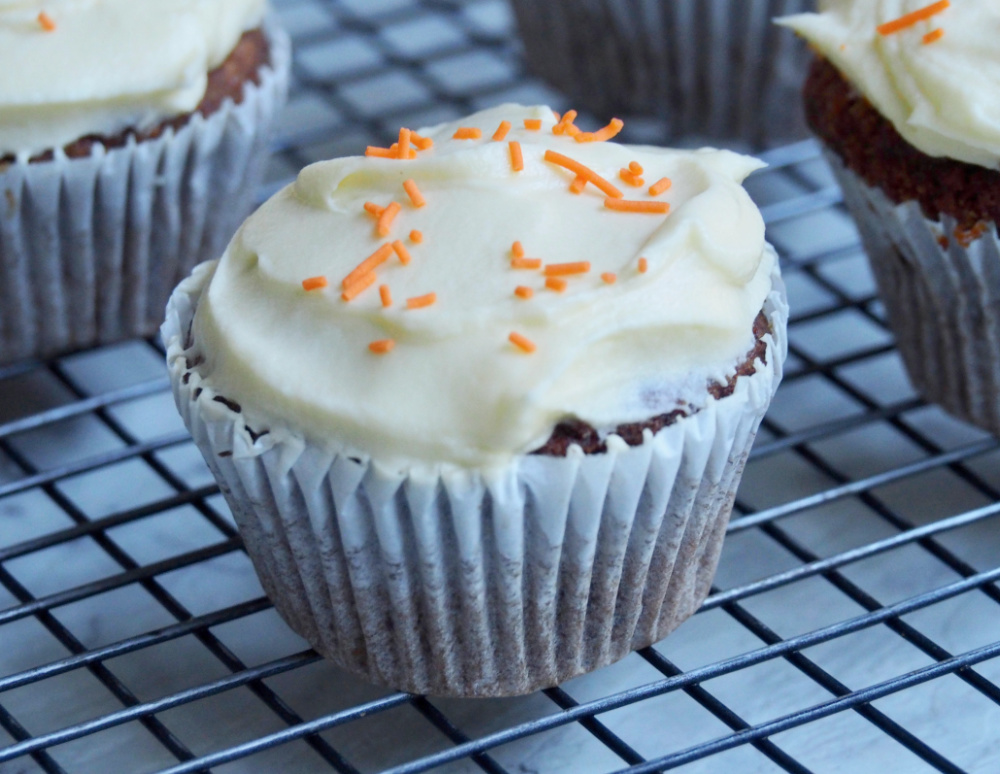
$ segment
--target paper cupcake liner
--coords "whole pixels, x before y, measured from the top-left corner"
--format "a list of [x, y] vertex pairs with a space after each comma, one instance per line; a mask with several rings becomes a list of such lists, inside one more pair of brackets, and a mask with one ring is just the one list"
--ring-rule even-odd
[[186, 125], [156, 138], [109, 149], [98, 144], [90, 157], [70, 159], [59, 148], [53, 161], [31, 164], [20, 160], [0, 169], [0, 363], [153, 334], [162, 322], [165, 305], [174, 286], [198, 263], [218, 256], [249, 211], [263, 174], [272, 120], [285, 100], [290, 62], [290, 45], [287, 35], [269, 18], [264, 25], [270, 45], [270, 66], [260, 70], [260, 85], [247, 82], [241, 104], [230, 101], [206, 118], [196, 114]]
[[512, 0], [529, 68], [598, 116], [607, 117], [621, 113], [662, 117], [672, 138], [686, 136], [709, 140], [736, 140], [757, 147], [807, 136], [799, 91], [810, 60], [805, 44], [792, 33], [773, 24], [774, 17], [815, 9], [815, 0], [558, 0], [553, 2]]
[[1000, 436], [1000, 242], [995, 224], [971, 242], [964, 238], [954, 217], [943, 214], [933, 221], [925, 216], [918, 202], [894, 203], [880, 189], [867, 185], [829, 149], [825, 154], [844, 192], [845, 201], [857, 225], [905, 365], [915, 387], [930, 401], [939, 403], [951, 413]]
[[348, 449], [315, 443], [216, 394], [198, 371], [198, 344], [187, 340], [199, 296], [215, 265], [200, 267], [172, 296], [163, 333], [177, 406], [227, 499], [264, 588], [287, 623], [324, 656], [378, 684], [434, 695], [489, 696], [520, 694], [557, 683], [612, 662], [665, 636], [698, 608], [709, 591], [739, 479], [760, 420], [782, 375], [787, 309], [779, 276], [764, 309], [775, 333], [766, 335], [767, 356], [754, 375], [739, 377], [733, 395], [716, 401], [632, 447], [611, 435], [607, 453], [584, 455], [577, 446], [564, 458], [524, 454], [503, 470], [435, 470], [391, 471]]

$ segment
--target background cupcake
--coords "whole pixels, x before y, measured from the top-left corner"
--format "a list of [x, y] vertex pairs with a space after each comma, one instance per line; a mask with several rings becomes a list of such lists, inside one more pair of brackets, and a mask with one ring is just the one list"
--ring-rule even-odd
[[201, 266], [173, 294], [163, 332], [177, 405], [229, 502], [263, 585], [286, 621], [325, 656], [379, 684], [434, 694], [480, 696], [524, 693], [602, 666], [661, 638], [697, 609], [709, 589], [739, 478], [758, 424], [779, 381], [784, 354], [786, 309], [775, 254], [764, 242], [762, 218], [739, 183], [760, 163], [725, 151], [680, 152], [602, 143], [617, 127], [582, 136], [548, 109], [506, 105], [425, 131], [401, 130], [396, 145], [308, 167], [245, 223], [219, 262]]
[[1000, 92], [1000, 7], [993, 3], [930, 3], [914, 0], [875, 4], [860, 0], [834, 0], [821, 4], [822, 12], [783, 20], [807, 39], [819, 52], [804, 90], [808, 122], [821, 139], [859, 229], [910, 376], [918, 390], [954, 414], [1000, 434], [1000, 250], [996, 229], [1000, 218]]
[[0, 363], [154, 333], [172, 287], [197, 263], [219, 253], [248, 210], [261, 175], [269, 128], [286, 92], [290, 52], [287, 38], [266, 15], [263, 0], [147, 0], [52, 1], [0, 4]]
[[733, 142], [759, 147], [806, 136], [798, 92], [809, 59], [803, 43], [772, 25], [775, 16], [814, 9], [815, 0], [640, 0], [626, 3], [609, 0], [556, 0], [552, 2], [512, 0], [529, 68], [597, 115], [644, 115], [663, 119], [670, 137]]

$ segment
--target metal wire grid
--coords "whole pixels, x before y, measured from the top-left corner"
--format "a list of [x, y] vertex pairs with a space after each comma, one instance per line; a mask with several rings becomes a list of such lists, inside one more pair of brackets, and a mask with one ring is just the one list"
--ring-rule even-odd
[[[288, 633], [256, 586], [228, 511], [172, 411], [157, 342], [140, 342], [0, 369], [0, 746], [0, 772], [195, 771], [453, 771], [804, 772], [817, 771], [996, 771], [1000, 763], [1000, 587], [998, 442], [921, 403], [906, 382], [838, 193], [810, 142], [767, 153], [771, 168], [748, 181], [782, 257], [794, 307], [788, 373], [748, 464], [714, 591], [699, 614], [666, 640], [598, 673], [523, 699], [459, 702], [378, 691], [336, 671]], [[523, 73], [502, 1], [302, 0], [278, 5], [297, 42], [296, 81], [271, 172], [273, 188], [306, 162], [389, 140], [398, 126], [448, 118], [506, 99], [562, 101]], [[633, 141], [655, 139], [656, 127], [630, 122]]]

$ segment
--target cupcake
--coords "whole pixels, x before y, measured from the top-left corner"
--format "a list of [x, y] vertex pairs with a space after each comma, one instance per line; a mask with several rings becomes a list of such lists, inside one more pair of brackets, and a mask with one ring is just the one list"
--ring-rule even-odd
[[626, 3], [610, 0], [512, 0], [529, 69], [598, 115], [632, 114], [661, 118], [670, 137], [685, 137], [762, 147], [807, 136], [798, 91], [810, 58], [802, 42], [771, 24], [774, 16], [813, 10], [815, 0], [638, 0]]
[[290, 55], [287, 37], [265, 13], [264, 0], [91, 0], [0, 2], [0, 363], [155, 333], [171, 290], [197, 263], [218, 255], [248, 212], [262, 174], [269, 129], [286, 91]]
[[740, 183], [760, 162], [724, 150], [675, 151], [610, 143], [621, 123], [586, 132], [546, 109], [505, 105], [426, 130], [403, 129], [392, 147], [310, 165], [244, 223], [220, 260], [201, 265], [174, 291], [162, 331], [177, 405], [229, 502], [262, 583], [283, 618], [324, 656], [380, 685], [438, 695], [489, 696], [525, 693], [602, 666], [663, 637], [698, 608], [710, 588], [736, 487], [760, 419], [779, 380], [785, 351], [786, 309], [775, 254], [765, 242], [762, 219]]
[[782, 20], [806, 38], [818, 52], [805, 87], [806, 112], [843, 189], [845, 201], [856, 222], [910, 378], [921, 393], [955, 415], [995, 433], [1000, 433], [1000, 243], [996, 232], [1000, 214], [1000, 90], [1000, 6], [995, 3], [954, 2], [831, 0], [821, 4], [821, 12]]

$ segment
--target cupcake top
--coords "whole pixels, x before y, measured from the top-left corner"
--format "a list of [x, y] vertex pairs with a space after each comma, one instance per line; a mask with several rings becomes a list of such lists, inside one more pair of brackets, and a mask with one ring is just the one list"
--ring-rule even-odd
[[991, 168], [1000, 168], [1000, 3], [994, 0], [819, 0], [820, 12], [796, 15], [778, 20], [803, 36], [855, 86], [907, 142], [928, 156], [943, 157]]
[[616, 121], [598, 132], [580, 132], [569, 113], [559, 124], [549, 108], [505, 105], [427, 130], [403, 130], [393, 147], [311, 165], [245, 222], [228, 247], [199, 302], [193, 328], [195, 347], [206, 360], [197, 370], [216, 393], [239, 403], [252, 427], [274, 431], [277, 419], [317, 442], [330, 441], [387, 465], [409, 468], [421, 462], [483, 468], [503, 464], [543, 443], [559, 420], [576, 417], [600, 429], [643, 420], [688, 404], [705, 405], [709, 381], [726, 381], [754, 344], [753, 323], [769, 292], [776, 258], [764, 240], [764, 221], [740, 183], [761, 162], [723, 150], [678, 151], [605, 142], [621, 125]]
[[0, 0], [0, 155], [30, 155], [62, 146], [88, 134], [113, 135], [129, 128], [145, 129], [173, 116], [193, 111], [205, 93], [208, 71], [223, 61], [245, 31], [261, 24], [266, 0]]

